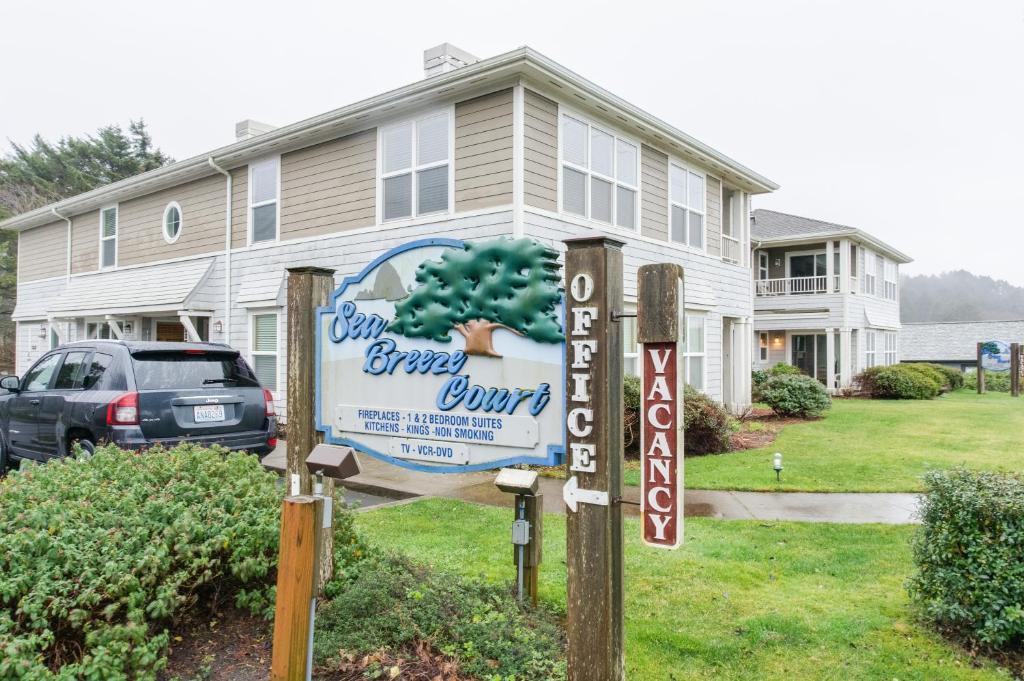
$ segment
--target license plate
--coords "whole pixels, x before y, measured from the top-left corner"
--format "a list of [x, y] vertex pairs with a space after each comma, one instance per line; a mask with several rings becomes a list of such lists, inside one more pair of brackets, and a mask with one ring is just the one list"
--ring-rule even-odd
[[199, 405], [194, 407], [194, 419], [196, 423], [213, 422], [225, 421], [225, 416], [224, 405]]

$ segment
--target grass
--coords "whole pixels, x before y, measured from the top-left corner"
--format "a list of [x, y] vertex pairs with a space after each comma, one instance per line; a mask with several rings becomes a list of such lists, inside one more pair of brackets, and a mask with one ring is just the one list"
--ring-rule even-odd
[[[1021, 434], [1024, 430], [1024, 398], [1014, 398], [1002, 393], [979, 394], [962, 390], [931, 401], [901, 401], [846, 399], [835, 400], [832, 408], [821, 420], [783, 426], [776, 441], [768, 447], [685, 459], [685, 485], [690, 488], [770, 491], [869, 492], [902, 492], [922, 490], [921, 476], [930, 469], [963, 466], [974, 469], [997, 470], [1021, 470], [1024, 466], [1024, 449], [1021, 445]], [[781, 484], [776, 484], [771, 462], [774, 452], [782, 452], [784, 467]], [[636, 464], [627, 467], [625, 483], [639, 486], [639, 470]]]
[[[978, 662], [913, 621], [902, 585], [911, 568], [908, 543], [912, 527], [751, 522], [692, 519], [686, 523], [686, 542], [680, 550], [668, 553], [641, 545], [637, 520], [626, 519], [626, 661], [628, 678], [652, 680], [781, 679], [788, 681], [842, 679], [889, 681], [1010, 679], [1010, 675], [989, 662]], [[356, 526], [372, 543], [402, 551], [443, 571], [510, 582], [514, 577], [508, 533], [509, 511], [450, 500], [432, 499], [361, 513]], [[545, 517], [544, 561], [540, 579], [541, 600], [564, 612], [565, 594], [565, 519], [560, 514]]]

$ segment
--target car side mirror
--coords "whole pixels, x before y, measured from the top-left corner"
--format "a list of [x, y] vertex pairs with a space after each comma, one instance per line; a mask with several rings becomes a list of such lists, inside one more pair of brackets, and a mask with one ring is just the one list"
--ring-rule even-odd
[[17, 376], [9, 375], [0, 379], [0, 388], [8, 391], [14, 393], [20, 392], [20, 381]]

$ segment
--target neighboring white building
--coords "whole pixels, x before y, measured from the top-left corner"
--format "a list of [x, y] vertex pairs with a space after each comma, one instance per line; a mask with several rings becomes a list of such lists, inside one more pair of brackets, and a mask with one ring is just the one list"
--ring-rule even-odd
[[904, 323], [901, 334], [900, 359], [904, 362], [927, 362], [940, 364], [964, 371], [975, 371], [977, 363], [977, 343], [999, 339], [1007, 343], [1024, 343], [1024, 320], [1000, 321], [946, 322], [924, 323]]
[[854, 376], [869, 366], [898, 363], [900, 342], [899, 265], [911, 262], [911, 258], [860, 229], [758, 208], [752, 213], [751, 234], [753, 249], [755, 296], [754, 302], [756, 343], [754, 367], [767, 368], [781, 362], [797, 366], [833, 390], [849, 387]]
[[[635, 309], [637, 268], [645, 263], [674, 262], [685, 267], [688, 342], [686, 380], [738, 410], [749, 403], [753, 309], [748, 215], [751, 196], [778, 188], [771, 181], [527, 47], [481, 61], [446, 44], [425, 53], [425, 79], [283, 128], [243, 120], [231, 145], [8, 219], [0, 228], [18, 231], [17, 370], [23, 372], [55, 343], [93, 337], [212, 340], [234, 345], [249, 357], [263, 383], [273, 389], [283, 413], [285, 392], [285, 267], [307, 265], [333, 268], [338, 282], [393, 246], [418, 238], [442, 236], [469, 240], [528, 236], [562, 249], [562, 239], [590, 229], [624, 240], [626, 308]], [[625, 328], [627, 367], [636, 364], [635, 319]]]

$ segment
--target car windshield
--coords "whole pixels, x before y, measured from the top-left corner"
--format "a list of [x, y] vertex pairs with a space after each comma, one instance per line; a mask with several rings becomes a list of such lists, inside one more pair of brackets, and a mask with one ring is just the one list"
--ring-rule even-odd
[[137, 388], [143, 390], [202, 388], [215, 388], [225, 386], [235, 386], [258, 387], [259, 383], [252, 371], [242, 358], [236, 354], [218, 353], [159, 352], [133, 354], [133, 359]]

